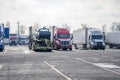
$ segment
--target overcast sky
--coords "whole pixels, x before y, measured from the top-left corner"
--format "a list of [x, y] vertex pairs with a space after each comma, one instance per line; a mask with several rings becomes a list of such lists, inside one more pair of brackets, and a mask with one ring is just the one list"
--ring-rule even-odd
[[4, 23], [8, 21], [9, 21], [12, 27], [17, 27], [17, 21], [19, 20], [21, 24], [23, 24], [27, 26], [32, 25], [35, 23], [33, 22], [37, 22], [42, 25], [55, 25], [66, 24], [70, 25], [71, 29], [73, 30], [78, 29], [81, 25], [82, 24], [87, 24], [91, 26], [95, 26], [99, 27], [103, 24], [107, 24], [107, 25], [112, 23], [113, 22], [117, 21], [118, 23], [120, 20], [120, 0], [0, 0], [0, 23]]

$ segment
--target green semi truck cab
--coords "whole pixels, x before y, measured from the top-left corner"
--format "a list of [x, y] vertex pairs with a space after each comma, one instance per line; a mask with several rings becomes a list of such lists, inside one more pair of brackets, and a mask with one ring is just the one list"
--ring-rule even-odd
[[33, 49], [35, 51], [52, 51], [52, 45], [50, 39], [51, 34], [48, 28], [44, 27], [39, 29], [40, 30], [33, 31], [31, 26], [29, 29], [29, 44], [28, 45], [29, 49]]

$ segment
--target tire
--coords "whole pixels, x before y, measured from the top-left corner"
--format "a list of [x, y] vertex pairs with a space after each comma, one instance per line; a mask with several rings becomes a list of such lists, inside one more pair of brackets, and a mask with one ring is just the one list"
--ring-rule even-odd
[[33, 50], [36, 51], [37, 51], [34, 46], [33, 45]]
[[74, 47], [76, 49], [78, 49], [77, 44], [75, 44]]
[[105, 50], [105, 48], [101, 49], [104, 50]]
[[116, 47], [119, 49], [120, 49], [120, 46]]
[[52, 52], [52, 49], [47, 50], [50, 52]]
[[0, 49], [0, 51], [3, 51], [3, 49]]
[[58, 46], [56, 49], [57, 50], [59, 50]]
[[31, 50], [31, 47], [28, 48]]
[[114, 47], [111, 45], [109, 45], [110, 50], [112, 48]]
[[98, 50], [98, 48], [93, 49], [96, 50]]
[[72, 48], [70, 48], [70, 51], [72, 51]]
[[32, 45], [30, 44], [28, 44], [29, 49], [31, 50], [32, 49]]
[[93, 48], [89, 48], [92, 50], [93, 50]]
[[38, 50], [34, 48], [32, 49], [36, 52]]

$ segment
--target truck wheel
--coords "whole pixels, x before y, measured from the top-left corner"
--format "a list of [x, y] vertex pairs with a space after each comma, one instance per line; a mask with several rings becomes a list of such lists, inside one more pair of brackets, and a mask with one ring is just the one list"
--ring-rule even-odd
[[31, 49], [30, 43], [29, 45], [28, 43], [28, 48]]
[[102, 49], [105, 50], [105, 48]]
[[98, 48], [94, 48], [94, 50], [98, 50]]
[[119, 47], [116, 48], [120, 49], [120, 45]]
[[92, 51], [94, 49], [90, 43], [89, 49], [90, 48]]
[[31, 50], [31, 47], [28, 48]]
[[33, 46], [33, 50], [36, 51], [37, 51], [35, 48], [35, 46]]
[[75, 44], [74, 47], [76, 49], [78, 49], [77, 44]]
[[47, 50], [50, 52], [52, 52], [52, 49]]
[[36, 51], [38, 50], [34, 48], [33, 50]]
[[83, 44], [83, 48], [86, 49], [87, 49], [87, 45], [85, 44]]
[[70, 51], [72, 51], [72, 48], [70, 48]]
[[59, 50], [58, 46], [56, 49], [57, 50]]
[[93, 50], [93, 48], [89, 48], [92, 50]]
[[111, 45], [109, 45], [109, 48], [113, 48], [113, 46]]
[[4, 49], [5, 48], [1, 48], [0, 51], [3, 51]]

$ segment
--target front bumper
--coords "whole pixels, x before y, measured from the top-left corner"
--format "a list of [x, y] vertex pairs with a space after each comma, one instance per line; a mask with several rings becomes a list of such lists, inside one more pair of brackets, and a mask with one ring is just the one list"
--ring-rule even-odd
[[65, 45], [61, 46], [59, 44], [58, 48], [61, 49], [72, 49], [72, 45], [66, 46]]
[[52, 50], [52, 47], [37, 47], [34, 49], [39, 50], [44, 50], [42, 51]]
[[105, 49], [105, 46], [91, 46], [92, 49]]

